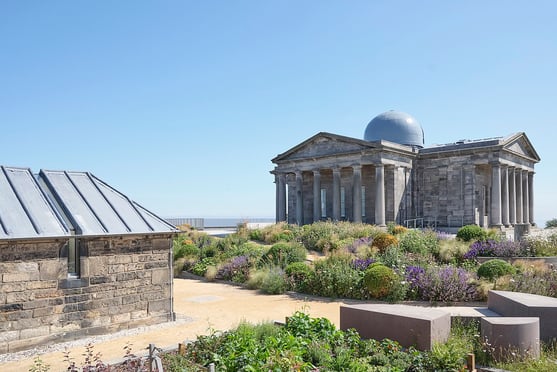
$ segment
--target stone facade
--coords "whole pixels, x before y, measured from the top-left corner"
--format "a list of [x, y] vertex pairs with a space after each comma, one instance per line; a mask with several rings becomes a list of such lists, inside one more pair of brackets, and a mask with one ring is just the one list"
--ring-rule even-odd
[[0, 353], [13, 352], [48, 343], [59, 342], [86, 336], [113, 332], [123, 329], [173, 320], [171, 254], [172, 234], [154, 234], [150, 235], [98, 237], [80, 237], [80, 268], [78, 277], [68, 276], [67, 239], [26, 239], [0, 241]]
[[327, 133], [319, 133], [273, 159], [276, 188], [276, 220], [296, 224], [307, 224], [321, 220], [364, 222], [384, 226], [390, 222], [412, 227], [423, 226], [455, 228], [470, 224], [501, 229], [512, 233], [515, 226], [523, 227], [534, 225], [533, 191], [534, 166], [540, 159], [524, 132], [501, 138], [456, 142], [445, 145], [422, 148], [404, 145], [383, 140], [369, 141]]

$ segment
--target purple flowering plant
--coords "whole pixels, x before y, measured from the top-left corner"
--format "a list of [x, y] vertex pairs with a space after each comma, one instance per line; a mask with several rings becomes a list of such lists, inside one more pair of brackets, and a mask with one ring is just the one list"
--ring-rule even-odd
[[370, 258], [363, 259], [359, 258], [352, 260], [351, 265], [352, 268], [356, 270], [363, 271], [367, 269], [372, 263], [376, 262], [374, 259]]
[[475, 300], [478, 295], [475, 285], [470, 280], [474, 278], [469, 272], [462, 268], [458, 268], [450, 266], [436, 267], [430, 267], [427, 270], [417, 266], [410, 266], [406, 268], [405, 278], [409, 286], [410, 293], [414, 294], [417, 299], [435, 302], [449, 302], [468, 301]]
[[236, 282], [245, 282], [249, 275], [249, 271], [250, 265], [248, 256], [243, 255], [241, 256], [237, 256], [228, 262], [223, 265], [218, 269], [216, 277], [223, 280], [230, 280]]
[[520, 242], [508, 240], [499, 241], [491, 240], [487, 240], [485, 241], [477, 241], [470, 245], [470, 249], [463, 256], [464, 259], [473, 260], [477, 257], [512, 257], [527, 256], [530, 254], [526, 244]]

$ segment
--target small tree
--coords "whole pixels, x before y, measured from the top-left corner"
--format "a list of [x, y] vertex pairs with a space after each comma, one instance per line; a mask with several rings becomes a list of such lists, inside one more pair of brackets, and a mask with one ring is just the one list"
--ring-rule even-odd
[[553, 228], [557, 227], [557, 218], [553, 218], [553, 219], [546, 221], [546, 228]]
[[503, 260], [499, 259], [493, 259], [485, 262], [479, 267], [477, 273], [479, 277], [494, 281], [494, 290], [495, 288], [497, 279], [505, 275], [513, 274], [517, 271], [511, 264]]

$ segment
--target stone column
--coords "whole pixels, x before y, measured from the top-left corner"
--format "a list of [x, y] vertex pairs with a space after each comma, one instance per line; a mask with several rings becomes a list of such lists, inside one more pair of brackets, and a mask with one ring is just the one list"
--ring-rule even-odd
[[522, 187], [523, 183], [522, 178], [522, 171], [521, 169], [517, 169], [515, 170], [516, 174], [516, 210], [516, 224], [520, 224], [524, 223], [523, 216], [523, 191]]
[[536, 225], [535, 224], [534, 215], [534, 193], [533, 188], [534, 172], [529, 172], [528, 183], [529, 183], [528, 187], [529, 193], [529, 221], [532, 226]]
[[361, 165], [353, 166], [353, 221], [358, 223], [362, 222], [362, 201], [361, 188], [362, 184], [361, 179], [361, 169], [362, 169]]
[[491, 226], [501, 226], [501, 171], [500, 165], [497, 163], [492, 165], [492, 184], [491, 207]]
[[296, 171], [296, 224], [301, 225], [303, 224], [303, 179], [302, 172], [300, 171]]
[[286, 221], [286, 185], [285, 174], [281, 173], [277, 173], [279, 174], [275, 174], [276, 192], [277, 209], [276, 212], [276, 223]]
[[385, 197], [384, 164], [379, 164], [375, 166], [376, 172], [376, 189], [375, 212], [375, 224], [382, 227], [386, 226], [385, 215]]
[[523, 222], [524, 224], [528, 224], [530, 220], [529, 215], [529, 191], [528, 172], [527, 170], [523, 170], [522, 180], [523, 182], [523, 215]]
[[510, 227], [509, 210], [509, 187], [508, 170], [508, 166], [503, 166], [501, 170], [502, 170], [502, 222], [506, 227]]
[[321, 216], [321, 197], [320, 174], [320, 170], [314, 170], [313, 173], [313, 221], [315, 222], [320, 220]]
[[516, 187], [515, 172], [515, 168], [510, 167], [509, 170], [509, 180], [508, 184], [509, 188], [509, 220], [510, 224], [514, 226], [516, 223]]
[[340, 177], [340, 169], [338, 168], [333, 168], [333, 221], [339, 221], [340, 219], [340, 204], [341, 200], [340, 193], [341, 186], [340, 185], [341, 182]]

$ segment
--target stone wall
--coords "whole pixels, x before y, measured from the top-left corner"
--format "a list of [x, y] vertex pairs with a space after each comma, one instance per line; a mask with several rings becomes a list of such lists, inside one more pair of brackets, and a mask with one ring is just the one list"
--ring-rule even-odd
[[80, 278], [68, 278], [67, 240], [35, 241], [0, 241], [0, 353], [13, 352], [41, 344], [65, 341], [91, 335], [109, 333], [124, 329], [172, 320], [172, 274], [170, 260], [170, 245], [173, 238], [169, 235], [161, 237], [146, 237], [142, 236], [81, 239]]

